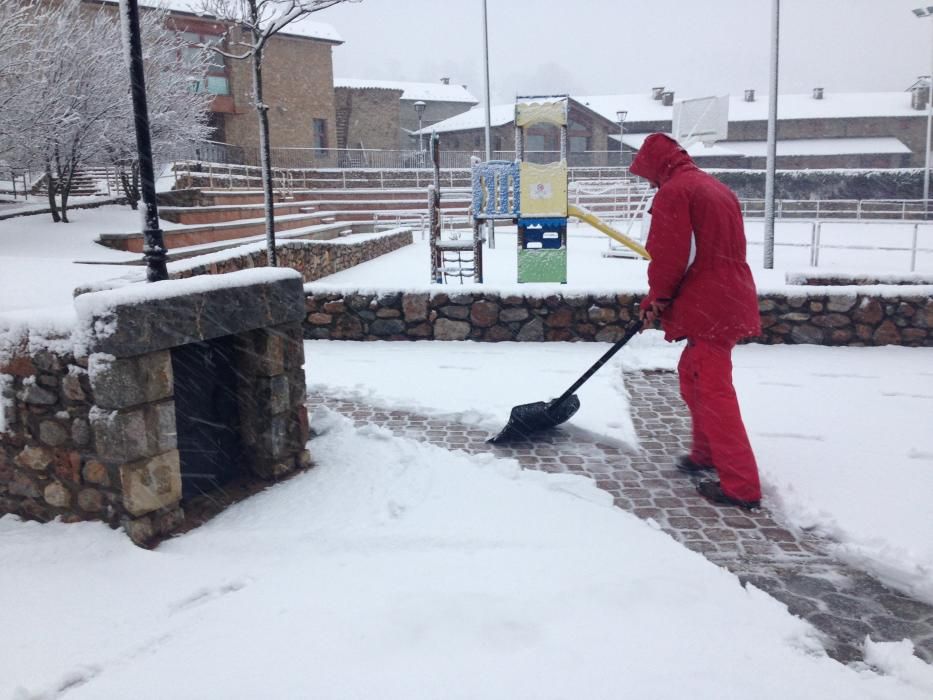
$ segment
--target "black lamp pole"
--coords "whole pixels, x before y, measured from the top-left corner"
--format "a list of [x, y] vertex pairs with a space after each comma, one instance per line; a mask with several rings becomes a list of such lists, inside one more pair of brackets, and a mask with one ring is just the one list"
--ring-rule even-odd
[[156, 196], [150, 130], [141, 44], [138, 5], [137, 0], [119, 0], [124, 39], [124, 50], [129, 70], [139, 164], [141, 191], [141, 198], [144, 208], [144, 257], [147, 267], [147, 281], [152, 282], [168, 279], [166, 264], [166, 250], [160, 228]]

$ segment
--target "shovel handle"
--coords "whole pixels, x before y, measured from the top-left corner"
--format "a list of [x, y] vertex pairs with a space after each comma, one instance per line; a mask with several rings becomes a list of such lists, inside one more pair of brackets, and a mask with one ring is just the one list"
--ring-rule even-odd
[[551, 410], [559, 406], [571, 396], [594, 374], [628, 342], [642, 329], [644, 323], [640, 320], [635, 320], [628, 328], [622, 338], [618, 341], [572, 385], [557, 399], [552, 402], [548, 408]]

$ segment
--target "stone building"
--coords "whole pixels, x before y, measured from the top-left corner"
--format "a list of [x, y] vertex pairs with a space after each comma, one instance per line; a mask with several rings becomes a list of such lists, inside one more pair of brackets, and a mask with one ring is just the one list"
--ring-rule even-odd
[[[415, 133], [419, 127], [418, 103], [425, 104], [419, 126], [429, 129], [432, 125], [469, 110], [479, 102], [464, 85], [451, 84], [449, 78], [443, 78], [437, 83], [335, 78], [334, 82], [338, 111], [337, 118], [339, 126], [338, 141], [339, 147], [352, 149], [371, 148], [407, 150], [419, 147]], [[346, 139], [340, 138], [346, 124]], [[395, 131], [394, 141], [390, 135], [393, 127]]]
[[[778, 105], [778, 167], [786, 169], [831, 168], [880, 168], [923, 167], [926, 117], [925, 96], [916, 90], [878, 93], [837, 93], [815, 87], [810, 94], [780, 94]], [[728, 137], [709, 149], [697, 144], [689, 151], [705, 167], [761, 169], [765, 167], [767, 131], [768, 98], [748, 89], [741, 95], [729, 96]], [[647, 134], [658, 131], [670, 133], [675, 94], [663, 88], [655, 88], [649, 93], [634, 95], [581, 96], [576, 99], [614, 120], [619, 109], [627, 112], [624, 124], [626, 150], [636, 151]], [[618, 122], [611, 147], [618, 149]]]
[[[616, 123], [572, 97], [569, 101], [568, 130], [568, 161], [571, 166], [588, 165], [607, 165], [610, 160], [609, 151], [613, 150], [610, 137], [617, 129]], [[440, 134], [442, 147], [446, 151], [461, 151], [470, 152], [482, 157], [485, 152], [485, 110], [480, 106], [469, 111], [438, 123], [422, 130], [426, 138], [433, 130]], [[493, 158], [511, 158], [515, 148], [514, 103], [505, 105], [493, 105], [490, 117]], [[548, 162], [556, 160], [560, 149], [560, 134], [558, 128], [547, 124], [537, 124], [526, 129], [524, 146], [527, 159], [536, 162]]]
[[[264, 101], [269, 105], [271, 146], [309, 149], [303, 156], [314, 165], [333, 165], [337, 138], [333, 80], [332, 48], [344, 42], [332, 26], [308, 18], [294, 23], [270, 39], [264, 51], [263, 72]], [[252, 101], [252, 69], [250, 60], [227, 59], [217, 55], [205, 81], [195, 86], [212, 94], [210, 122], [214, 129], [213, 140], [241, 149], [248, 160], [258, 147], [258, 120]], [[236, 41], [241, 30], [209, 16], [192, 13], [196, 0], [142, 0], [139, 5], [162, 6], [170, 9], [169, 22], [171, 27], [185, 36], [194, 48], [198, 44], [216, 44], [229, 47]], [[89, 4], [117, 8], [117, 0], [83, 0]]]
[[[817, 87], [811, 94], [780, 95], [778, 130], [778, 167], [788, 169], [825, 168], [894, 168], [923, 166], [926, 122], [926, 89], [918, 85], [907, 91], [879, 93], [832, 93]], [[572, 96], [569, 163], [576, 166], [614, 164], [619, 163], [619, 111], [625, 111], [623, 162], [627, 163], [649, 133], [671, 131], [675, 94], [662, 87], [645, 94]], [[707, 149], [699, 143], [689, 149], [704, 167], [763, 169], [767, 134], [768, 100], [747, 89], [743, 95], [729, 97], [728, 138]], [[483, 152], [485, 111], [478, 108], [431, 126], [441, 135], [444, 150]], [[493, 148], [507, 158], [513, 149], [513, 103], [491, 108]], [[526, 153], [557, 150], [554, 137], [533, 136], [525, 143]]]

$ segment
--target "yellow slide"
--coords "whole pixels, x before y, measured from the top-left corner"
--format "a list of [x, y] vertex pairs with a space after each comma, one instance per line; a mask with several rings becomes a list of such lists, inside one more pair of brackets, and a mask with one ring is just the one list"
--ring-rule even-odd
[[609, 225], [592, 213], [587, 210], [568, 203], [567, 210], [568, 215], [575, 217], [587, 223], [613, 239], [631, 249], [647, 260], [651, 259], [650, 255], [644, 247], [637, 242], [631, 239]]

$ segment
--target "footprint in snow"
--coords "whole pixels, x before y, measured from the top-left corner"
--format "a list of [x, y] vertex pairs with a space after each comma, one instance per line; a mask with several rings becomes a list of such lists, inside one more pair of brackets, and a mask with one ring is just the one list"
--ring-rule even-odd
[[170, 605], [170, 614], [174, 614], [180, 612], [211, 602], [231, 593], [236, 592], [242, 589], [247, 585], [247, 581], [234, 581], [229, 583], [214, 587], [208, 587], [200, 589], [179, 601]]

